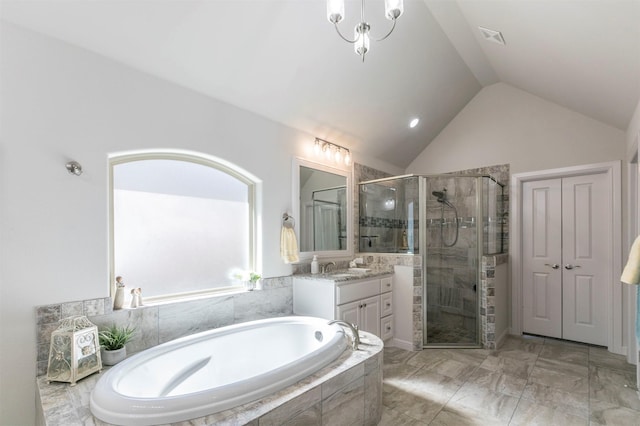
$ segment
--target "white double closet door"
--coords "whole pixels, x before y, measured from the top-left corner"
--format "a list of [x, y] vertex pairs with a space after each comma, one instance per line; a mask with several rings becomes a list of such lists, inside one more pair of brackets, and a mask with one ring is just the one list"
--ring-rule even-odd
[[607, 293], [610, 283], [611, 254], [606, 249], [611, 238], [610, 197], [606, 184], [605, 173], [536, 181], [525, 182], [523, 188], [522, 248], [523, 258], [523, 331], [528, 333], [606, 346], [608, 341], [608, 320]]

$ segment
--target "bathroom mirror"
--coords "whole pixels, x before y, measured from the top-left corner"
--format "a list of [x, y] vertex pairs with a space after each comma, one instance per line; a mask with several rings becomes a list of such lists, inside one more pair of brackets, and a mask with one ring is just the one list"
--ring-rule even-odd
[[313, 254], [320, 254], [324, 257], [333, 257], [340, 256], [349, 257], [353, 255], [352, 238], [352, 202], [351, 171], [334, 168], [296, 158], [293, 165], [293, 200], [296, 235], [298, 239], [301, 260], [310, 259]]

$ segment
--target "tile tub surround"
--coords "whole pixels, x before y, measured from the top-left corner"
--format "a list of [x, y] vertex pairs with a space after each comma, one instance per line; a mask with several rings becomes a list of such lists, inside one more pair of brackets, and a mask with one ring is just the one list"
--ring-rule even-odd
[[[293, 424], [316, 425], [337, 425], [341, 424], [378, 425], [382, 414], [382, 382], [383, 342], [370, 333], [360, 332], [370, 344], [363, 344], [358, 351], [347, 350], [333, 363], [297, 383], [263, 399], [207, 416], [182, 422], [171, 423], [175, 426], [242, 425], [246, 424], [255, 426]], [[109, 424], [92, 417], [89, 406], [89, 395], [101, 375], [95, 374], [80, 381], [73, 387], [55, 382], [47, 384], [45, 376], [37, 379], [37, 398], [41, 403], [39, 417], [44, 425], [86, 426], [90, 425], [105, 426]]]
[[105, 298], [61, 303], [36, 307], [37, 325], [37, 376], [46, 374], [51, 332], [58, 327], [60, 319], [73, 315], [86, 315], [90, 321], [101, 329], [114, 323], [121, 326], [130, 325], [137, 329], [133, 340], [127, 344], [127, 353], [132, 354], [170, 340], [198, 332], [246, 321], [292, 315], [293, 311], [292, 278], [288, 276], [263, 279], [261, 289], [248, 292], [243, 290], [192, 300], [178, 301], [167, 303], [113, 311], [111, 299]]

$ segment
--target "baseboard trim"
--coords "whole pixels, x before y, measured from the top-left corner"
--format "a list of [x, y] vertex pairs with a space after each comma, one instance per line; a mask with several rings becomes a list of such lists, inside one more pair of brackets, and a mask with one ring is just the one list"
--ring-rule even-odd
[[409, 351], [414, 351], [413, 343], [399, 339], [395, 338], [394, 338], [389, 341], [389, 346], [395, 347], [401, 349]]

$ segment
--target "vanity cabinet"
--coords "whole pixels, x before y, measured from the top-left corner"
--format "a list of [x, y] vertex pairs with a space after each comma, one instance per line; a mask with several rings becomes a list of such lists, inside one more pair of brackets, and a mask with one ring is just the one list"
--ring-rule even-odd
[[384, 340], [393, 337], [393, 311], [392, 292], [393, 282], [391, 276], [384, 276], [379, 278], [353, 279], [338, 281], [325, 278], [316, 279], [307, 277], [293, 279], [293, 314], [321, 317], [329, 320], [338, 319], [357, 325], [360, 330], [371, 332]]

